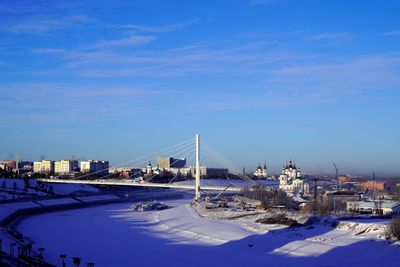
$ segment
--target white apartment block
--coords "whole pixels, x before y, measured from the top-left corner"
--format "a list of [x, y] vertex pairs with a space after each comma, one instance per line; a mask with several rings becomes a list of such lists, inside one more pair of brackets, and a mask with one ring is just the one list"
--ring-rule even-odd
[[34, 173], [42, 173], [53, 174], [54, 172], [54, 161], [47, 160], [43, 160], [39, 162], [34, 162]]
[[55, 170], [55, 173], [58, 174], [68, 173], [72, 172], [76, 170], [78, 166], [78, 162], [75, 160], [63, 160], [55, 162], [54, 166]]
[[41, 173], [42, 171], [42, 163], [40, 160], [39, 162], [35, 162], [33, 163], [33, 167], [34, 173]]
[[84, 161], [81, 161], [80, 164], [80, 168], [82, 173], [92, 173], [97, 175], [98, 176], [103, 176], [108, 175], [109, 171], [109, 163], [108, 161], [96, 160], [88, 160]]

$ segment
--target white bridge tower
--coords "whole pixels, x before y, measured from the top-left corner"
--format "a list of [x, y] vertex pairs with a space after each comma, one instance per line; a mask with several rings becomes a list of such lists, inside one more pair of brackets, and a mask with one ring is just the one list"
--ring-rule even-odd
[[196, 134], [196, 162], [195, 181], [195, 199], [200, 199], [200, 160], [200, 138], [199, 134]]

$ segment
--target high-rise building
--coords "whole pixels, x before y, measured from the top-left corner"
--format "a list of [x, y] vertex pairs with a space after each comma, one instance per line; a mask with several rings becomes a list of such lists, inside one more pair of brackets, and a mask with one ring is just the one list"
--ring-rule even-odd
[[50, 174], [54, 174], [54, 161], [47, 160], [43, 160], [39, 162], [34, 162], [33, 166], [34, 170], [34, 173]]
[[33, 164], [33, 169], [34, 173], [41, 173], [42, 169], [42, 162], [40, 161], [36, 162], [36, 160]]
[[62, 174], [69, 173], [75, 171], [77, 171], [78, 167], [78, 162], [75, 160], [61, 160], [54, 163], [55, 173], [58, 174]]
[[92, 173], [97, 175], [98, 176], [103, 176], [108, 175], [109, 171], [109, 163], [108, 161], [96, 160], [88, 160], [84, 161], [81, 161], [80, 166], [81, 172], [84, 173]]

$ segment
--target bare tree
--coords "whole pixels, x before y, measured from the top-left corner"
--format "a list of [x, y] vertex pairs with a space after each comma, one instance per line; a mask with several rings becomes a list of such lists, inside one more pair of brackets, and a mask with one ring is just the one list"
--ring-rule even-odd
[[400, 240], [400, 218], [396, 218], [392, 219], [389, 225], [388, 234], [390, 236], [398, 240]]
[[317, 198], [317, 199], [312, 200], [310, 203], [310, 211], [314, 213], [315, 214], [326, 216], [330, 214], [330, 208], [331, 204], [329, 200], [327, 201], [322, 201]]
[[265, 187], [259, 186], [255, 186], [251, 188], [245, 188], [243, 191], [244, 196], [253, 199], [260, 200], [264, 208], [269, 208], [275, 206], [284, 206], [288, 208], [292, 205], [293, 201], [292, 198], [288, 197], [286, 193], [284, 191], [276, 190], [271, 190]]

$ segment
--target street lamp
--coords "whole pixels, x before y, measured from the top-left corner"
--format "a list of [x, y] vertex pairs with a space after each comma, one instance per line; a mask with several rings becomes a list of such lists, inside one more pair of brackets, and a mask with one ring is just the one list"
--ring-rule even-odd
[[32, 245], [30, 242], [27, 246], [27, 249], [28, 257], [32, 256], [31, 255]]
[[10, 255], [13, 256], [14, 256], [14, 250], [16, 243], [12, 242], [10, 245]]
[[73, 257], [73, 262], [75, 266], [75, 267], [79, 267], [81, 259], [77, 257]]
[[65, 261], [66, 255], [62, 254], [61, 253], [60, 257], [62, 261], [62, 267], [65, 267], [66, 266]]
[[40, 253], [39, 257], [43, 259], [43, 254], [44, 248], [38, 248], [38, 250]]

